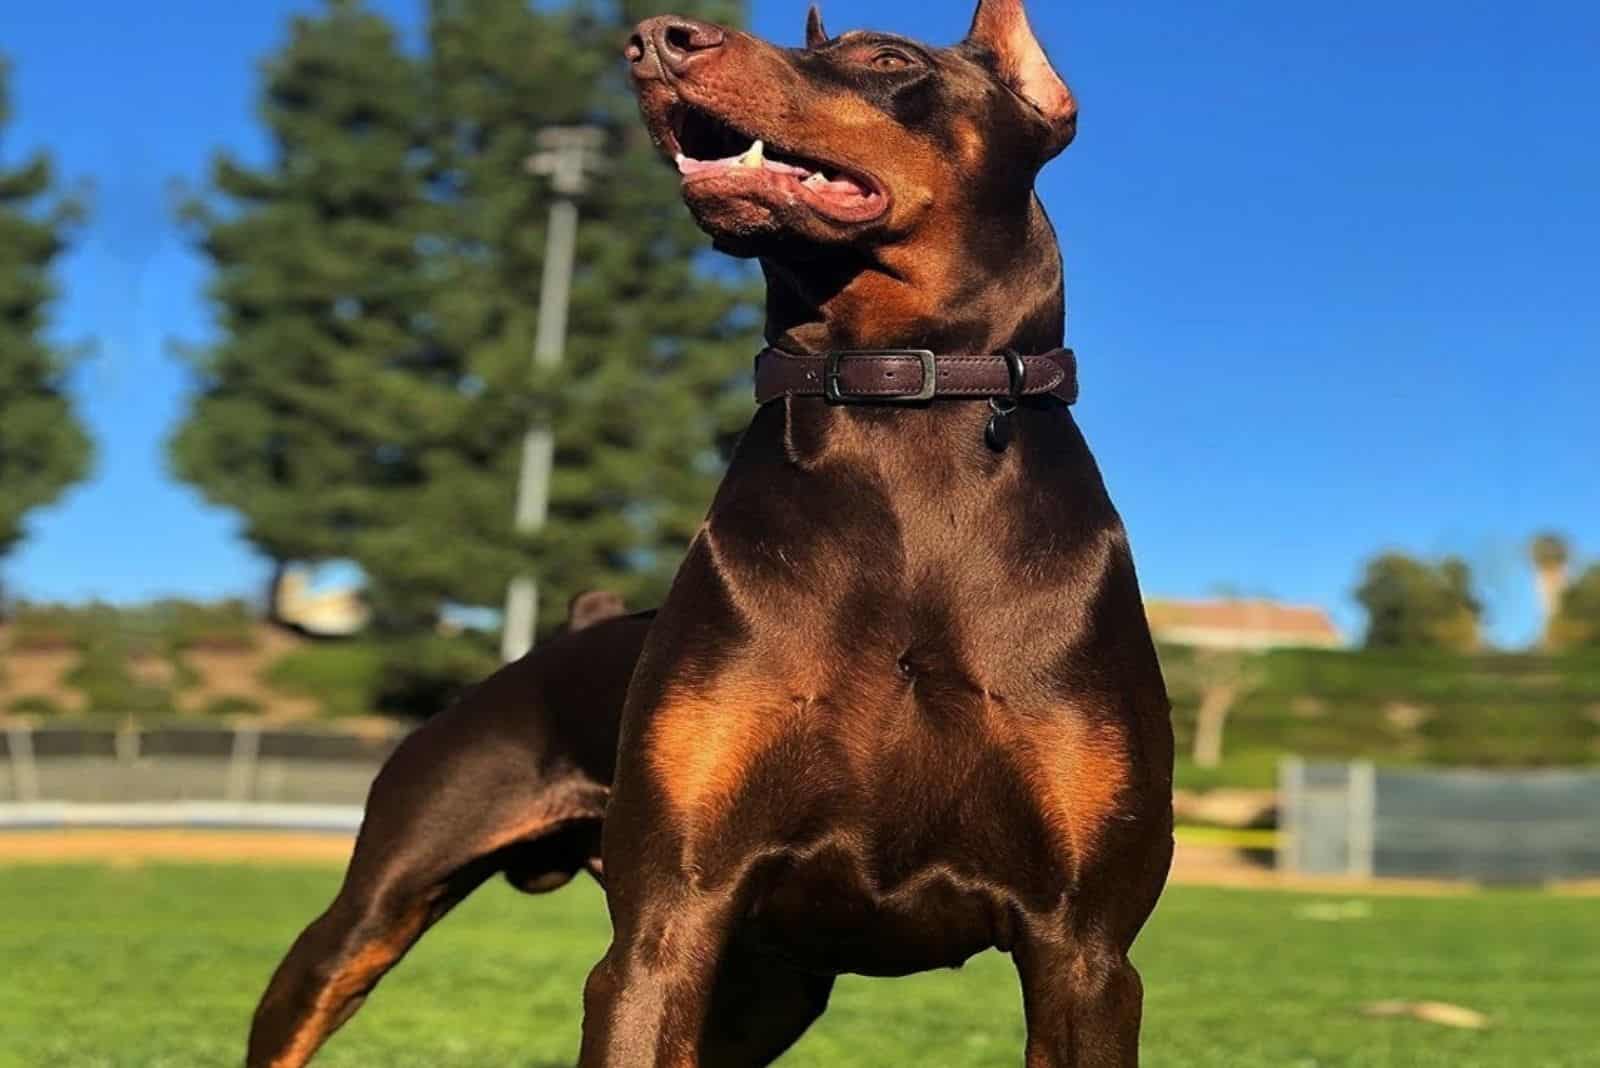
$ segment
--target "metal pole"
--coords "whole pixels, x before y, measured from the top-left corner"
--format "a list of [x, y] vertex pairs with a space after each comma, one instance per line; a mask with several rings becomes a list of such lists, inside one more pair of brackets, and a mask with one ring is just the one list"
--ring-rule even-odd
[[1361, 879], [1372, 879], [1375, 873], [1375, 850], [1376, 786], [1375, 765], [1369, 761], [1358, 761], [1350, 764], [1348, 781], [1347, 836], [1350, 876]]
[[1279, 835], [1277, 849], [1277, 867], [1280, 872], [1298, 873], [1304, 870], [1301, 810], [1304, 795], [1305, 769], [1304, 761], [1295, 755], [1280, 761], [1280, 802]]
[[261, 732], [258, 727], [242, 726], [235, 729], [233, 739], [225, 798], [229, 802], [243, 803], [252, 799], [260, 750]]
[[31, 728], [18, 725], [7, 728], [8, 745], [13, 771], [13, 793], [18, 802], [34, 802], [40, 800], [40, 791]]
[[[549, 176], [557, 197], [552, 206], [542, 276], [534, 365], [539, 372], [556, 370], [563, 360], [579, 219], [576, 199], [583, 192], [605, 134], [601, 130], [583, 127], [549, 129], [540, 134], [541, 152], [528, 160], [531, 172]], [[515, 530], [522, 536], [537, 534], [547, 522], [554, 455], [554, 434], [549, 425], [535, 424], [525, 434], [515, 515]], [[536, 577], [526, 573], [513, 579], [508, 589], [502, 636], [502, 657], [508, 662], [521, 658], [532, 648], [537, 630], [539, 611], [539, 587]]]

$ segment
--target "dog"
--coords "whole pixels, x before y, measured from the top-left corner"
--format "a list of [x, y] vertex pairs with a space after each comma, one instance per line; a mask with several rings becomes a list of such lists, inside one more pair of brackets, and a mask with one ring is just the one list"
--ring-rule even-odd
[[813, 8], [803, 49], [784, 50], [736, 30], [671, 16], [643, 22], [626, 50], [649, 132], [682, 176], [685, 203], [722, 252], [759, 260], [768, 280], [767, 348], [756, 363], [757, 413], [658, 616], [611, 618], [536, 650], [405, 743], [376, 782], [350, 871], [334, 905], [298, 939], [256, 1011], [248, 1063], [299, 1068], [433, 920], [498, 870], [528, 891], [552, 890], [585, 868], [604, 879], [614, 939], [585, 986], [581, 1068], [768, 1065], [823, 1013], [837, 974], [894, 976], [957, 965], [990, 947], [1012, 954], [1023, 985], [1029, 1068], [1137, 1064], [1143, 988], [1127, 954], [1163, 890], [1172, 856], [1171, 713], [1124, 530], [1068, 407], [1076, 396], [1076, 361], [1063, 349], [1064, 293], [1060, 249], [1033, 187], [1038, 172], [1076, 137], [1077, 103], [1033, 34], [1020, 0], [980, 0], [969, 37], [948, 50], [877, 32], [830, 36]]
[[813, 8], [804, 50], [788, 51], [736, 30], [670, 15], [642, 23], [627, 49], [644, 116], [655, 142], [682, 173], [685, 202], [722, 251], [760, 260], [768, 281], [767, 350], [758, 358], [756, 414], [645, 643], [626, 700], [602, 852], [614, 941], [586, 984], [581, 1068], [767, 1065], [823, 1012], [835, 975], [895, 976], [957, 965], [991, 947], [1013, 955], [1023, 984], [1030, 1068], [1136, 1064], [1143, 992], [1127, 953], [1163, 890], [1172, 857], [1171, 714], [1124, 530], [1068, 406], [1076, 397], [1074, 360], [1064, 349], [1064, 275], [1057, 241], [1033, 188], [1038, 171], [1075, 139], [1078, 106], [1033, 33], [1020, 0], [981, 0], [968, 39], [948, 50], [877, 32], [830, 36]]

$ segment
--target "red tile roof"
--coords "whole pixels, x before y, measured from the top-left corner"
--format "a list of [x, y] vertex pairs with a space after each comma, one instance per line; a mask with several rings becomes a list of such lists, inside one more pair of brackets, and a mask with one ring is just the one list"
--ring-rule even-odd
[[1157, 636], [1176, 640], [1186, 632], [1213, 632], [1219, 635], [1231, 634], [1273, 645], [1299, 644], [1324, 646], [1339, 645], [1344, 639], [1326, 611], [1316, 607], [1285, 605], [1264, 599], [1203, 601], [1151, 600], [1146, 605], [1149, 621]]

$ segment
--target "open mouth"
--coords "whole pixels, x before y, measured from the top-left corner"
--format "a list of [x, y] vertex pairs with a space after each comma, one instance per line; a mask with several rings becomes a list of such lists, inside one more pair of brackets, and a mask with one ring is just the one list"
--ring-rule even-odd
[[773, 149], [764, 140], [744, 134], [720, 118], [687, 104], [673, 115], [673, 134], [677, 143], [675, 161], [687, 187], [715, 179], [761, 187], [780, 196], [801, 201], [819, 213], [840, 222], [857, 223], [874, 220], [886, 212], [889, 199], [872, 179], [851, 173], [835, 165]]

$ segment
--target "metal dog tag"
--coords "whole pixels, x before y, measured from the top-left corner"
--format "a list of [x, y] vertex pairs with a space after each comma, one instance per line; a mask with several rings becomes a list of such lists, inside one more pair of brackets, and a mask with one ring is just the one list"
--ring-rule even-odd
[[997, 410], [993, 412], [987, 426], [985, 434], [986, 443], [995, 452], [1005, 452], [1013, 440], [1013, 431], [1010, 411]]

